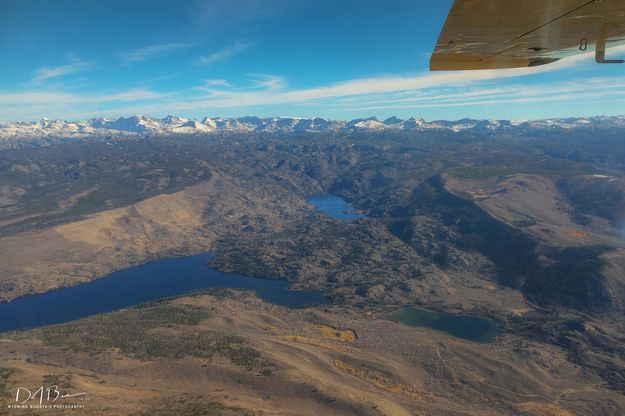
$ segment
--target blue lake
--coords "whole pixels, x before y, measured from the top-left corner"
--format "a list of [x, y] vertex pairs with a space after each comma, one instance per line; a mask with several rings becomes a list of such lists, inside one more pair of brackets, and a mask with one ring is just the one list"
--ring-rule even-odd
[[413, 306], [405, 306], [387, 315], [386, 319], [409, 326], [416, 327], [425, 327], [447, 333], [455, 337], [477, 342], [486, 343], [494, 341], [497, 336], [503, 332], [501, 330], [494, 321], [475, 315], [461, 315], [437, 312]]
[[340, 197], [329, 195], [319, 195], [315, 196], [311, 196], [306, 199], [307, 203], [314, 205], [317, 210], [334, 219], [351, 220], [366, 218], [366, 216], [356, 213], [350, 205]]
[[223, 287], [253, 290], [264, 300], [279, 305], [291, 308], [299, 308], [311, 305], [329, 303], [328, 299], [316, 292], [296, 291], [289, 290], [289, 284], [283, 281], [260, 279], [233, 274], [224, 273], [208, 268], [206, 264], [210, 257], [210, 253], [194, 256], [161, 260], [117, 272], [98, 280], [72, 287], [54, 290], [43, 294], [24, 297], [5, 303], [0, 303], [0, 332], [40, 326], [71, 321], [95, 314], [108, 312], [154, 300], [181, 295], [197, 290]]

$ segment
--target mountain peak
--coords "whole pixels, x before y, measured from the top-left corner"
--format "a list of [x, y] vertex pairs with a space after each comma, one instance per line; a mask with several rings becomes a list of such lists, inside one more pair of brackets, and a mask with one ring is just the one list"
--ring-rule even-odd
[[234, 118], [205, 118], [201, 121], [170, 115], [160, 119], [141, 114], [114, 119], [100, 117], [82, 121], [68, 121], [43, 119], [38, 122], [8, 122], [0, 124], [0, 148], [12, 147], [16, 142], [27, 142], [46, 137], [87, 139], [94, 137], [159, 135], [174, 134], [186, 134], [243, 133], [260, 132], [276, 134], [370, 131], [377, 132], [389, 130], [402, 131], [448, 130], [457, 132], [466, 131], [495, 131], [503, 129], [523, 131], [538, 129], [609, 128], [625, 128], [625, 116], [603, 116], [584, 118], [572, 118], [510, 121], [506, 120], [476, 120], [467, 118], [455, 121], [440, 120], [428, 122], [422, 119], [412, 117], [405, 121], [396, 117], [390, 117], [381, 122], [375, 117], [361, 118], [349, 121], [330, 120], [318, 117], [308, 118], [286, 117], [264, 118], [253, 116]]

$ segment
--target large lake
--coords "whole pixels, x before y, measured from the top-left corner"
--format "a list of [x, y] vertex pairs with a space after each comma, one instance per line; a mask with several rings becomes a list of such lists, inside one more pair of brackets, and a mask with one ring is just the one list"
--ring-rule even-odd
[[318, 195], [316, 196], [311, 196], [306, 199], [307, 203], [314, 205], [317, 210], [334, 219], [351, 220], [355, 220], [363, 218], [366, 218], [366, 216], [356, 213], [353, 208], [345, 201], [339, 197], [331, 195]]
[[283, 281], [260, 279], [233, 274], [223, 273], [209, 268], [205, 265], [209, 258], [209, 253], [195, 256], [161, 260], [116, 272], [104, 278], [69, 288], [59, 289], [38, 295], [23, 297], [7, 303], [0, 303], [0, 332], [40, 326], [71, 321], [95, 314], [108, 312], [154, 300], [181, 295], [197, 290], [223, 287], [254, 290], [262, 299], [275, 304], [292, 308], [298, 308], [318, 304], [329, 303], [328, 299], [316, 292], [296, 291], [289, 290], [289, 284]]
[[460, 315], [437, 312], [413, 306], [405, 306], [387, 315], [387, 319], [409, 326], [416, 327], [425, 327], [444, 332], [456, 337], [482, 343], [492, 342], [502, 332], [495, 322], [489, 319], [474, 315]]

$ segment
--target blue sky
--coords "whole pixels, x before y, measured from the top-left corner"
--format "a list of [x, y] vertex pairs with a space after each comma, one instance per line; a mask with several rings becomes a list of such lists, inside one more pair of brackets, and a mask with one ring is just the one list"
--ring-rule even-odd
[[625, 66], [595, 65], [592, 54], [578, 56], [552, 65], [532, 69], [430, 73], [426, 66], [452, 0], [356, 0], [122, 0], [0, 0], [0, 120], [36, 120], [44, 117], [72, 120], [102, 116], [111, 117], [141, 114], [162, 117], [170, 114], [189, 117], [289, 116], [349, 119], [368, 116], [436, 119], [485, 118], [529, 119], [554, 117], [625, 114]]

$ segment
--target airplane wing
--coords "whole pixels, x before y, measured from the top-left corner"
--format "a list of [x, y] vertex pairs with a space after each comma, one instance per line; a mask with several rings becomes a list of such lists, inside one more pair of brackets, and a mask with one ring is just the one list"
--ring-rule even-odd
[[625, 0], [455, 0], [431, 58], [430, 63], [431, 70], [489, 69], [536, 66], [551, 63], [565, 57], [595, 49], [597, 62], [604, 63], [622, 63], [623, 61], [605, 59], [606, 42], [624, 43], [625, 37]]

